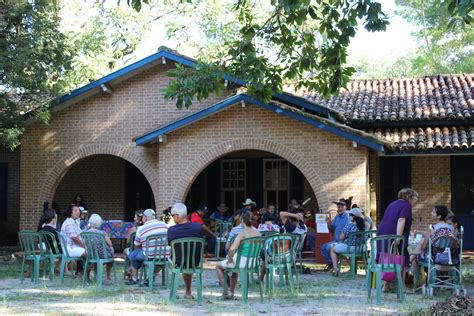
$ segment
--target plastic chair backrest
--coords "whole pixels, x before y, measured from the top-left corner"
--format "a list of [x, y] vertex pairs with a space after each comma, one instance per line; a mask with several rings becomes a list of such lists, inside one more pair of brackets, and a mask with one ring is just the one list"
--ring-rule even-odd
[[[374, 252], [372, 253], [382, 256], [381, 262], [382, 271], [388, 270], [391, 271], [395, 271], [397, 262], [402, 265], [404, 264], [405, 248], [405, 240], [404, 236], [396, 235], [381, 235], [371, 239], [371, 248]], [[376, 255], [371, 255], [371, 264], [378, 264], [375, 261]], [[397, 242], [400, 244], [397, 247]], [[398, 256], [400, 259], [396, 260]]]
[[136, 232], [134, 232], [130, 234], [129, 239], [129, 253], [132, 253], [130, 252], [134, 251], [135, 246], [134, 243], [136, 235]]
[[293, 236], [294, 240], [292, 241], [294, 242], [293, 247], [295, 254], [299, 254], [303, 249], [304, 245], [304, 241], [306, 237], [306, 232], [303, 234], [290, 233], [289, 235]]
[[59, 233], [60, 240], [61, 246], [60, 244], [62, 251], [63, 255], [69, 258], [70, 257], [72, 257], [69, 254], [67, 244], [67, 240], [65, 236], [63, 234]]
[[[105, 236], [99, 233], [91, 232], [82, 232], [81, 235], [82, 238], [86, 247], [88, 259], [89, 261], [93, 261], [101, 259], [109, 259], [107, 252], [107, 248], [105, 240]], [[102, 256], [100, 255], [102, 252]]]
[[[266, 237], [265, 246], [270, 247], [271, 251], [270, 252], [266, 251], [266, 260], [271, 258], [272, 264], [282, 264], [288, 262], [291, 258], [294, 242], [294, 237], [290, 234], [277, 234]], [[271, 253], [271, 256], [268, 255]]]
[[53, 233], [46, 231], [39, 231], [39, 232], [46, 247], [46, 252], [49, 254], [56, 255], [61, 254], [60, 250], [55, 237]]
[[43, 247], [39, 247], [42, 242], [42, 240], [41, 235], [35, 232], [31, 231], [19, 231], [18, 234], [21, 248], [25, 256], [28, 257], [40, 255], [44, 255], [44, 251]]
[[202, 270], [203, 266], [204, 240], [203, 238], [193, 237], [185, 237], [187, 238], [182, 238], [171, 241], [172, 263], [172, 268], [178, 268], [182, 271], [187, 271]]
[[154, 234], [150, 235], [146, 238], [144, 251], [146, 259], [149, 260], [149, 259], [160, 260], [166, 259], [167, 255], [167, 234]]
[[217, 236], [215, 237], [226, 237], [228, 233], [232, 228], [232, 223], [228, 222], [217, 222], [217, 231], [216, 229]]
[[274, 235], [279, 233], [280, 232], [273, 230], [275, 231], [263, 231], [259, 232], [261, 233], [261, 236], [269, 236]]
[[257, 269], [260, 265], [260, 255], [265, 243], [265, 237], [252, 237], [248, 238], [242, 239], [239, 245], [237, 252], [237, 259], [234, 267], [239, 267], [242, 254], [244, 248], [248, 248], [248, 254], [246, 263], [244, 269]]
[[354, 246], [354, 252], [357, 254], [363, 254], [366, 250], [367, 241], [366, 239], [368, 236], [365, 231], [358, 231], [356, 232], [352, 232], [348, 234], [347, 241], [347, 245], [352, 246]]

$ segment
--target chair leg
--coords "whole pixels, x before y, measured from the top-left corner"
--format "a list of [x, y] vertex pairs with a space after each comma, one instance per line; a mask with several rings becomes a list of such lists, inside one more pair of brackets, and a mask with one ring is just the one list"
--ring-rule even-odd
[[41, 263], [39, 259], [39, 256], [35, 256], [34, 261], [34, 282], [36, 286], [38, 284], [39, 276], [40, 265]]
[[60, 270], [60, 285], [62, 285], [63, 284], [65, 268], [66, 266], [66, 260], [63, 256], [61, 259]]
[[200, 272], [197, 272], [196, 275], [196, 279], [197, 295], [197, 299], [198, 305], [202, 305], [202, 276]]
[[243, 304], [246, 304], [248, 299], [248, 273], [244, 272], [243, 272], [239, 274], [241, 274], [242, 293], [242, 300]]
[[25, 271], [26, 259], [24, 254], [22, 261], [21, 274], [20, 279], [21, 277], [21, 283], [23, 283], [24, 279], [24, 275]]
[[86, 280], [88, 277], [88, 268], [89, 262], [87, 258], [85, 265], [84, 264], [83, 279], [83, 286], [84, 288], [86, 284]]
[[366, 275], [366, 286], [368, 297], [369, 300], [371, 296], [372, 285], [372, 282], [373, 272], [370, 271], [370, 269], [368, 269]]
[[[292, 272], [291, 265], [290, 263], [287, 263], [287, 273], [289, 274], [288, 278], [289, 280], [289, 284], [291, 293], [294, 293], [294, 288]], [[295, 273], [297, 273], [296, 270]]]
[[376, 279], [376, 304], [379, 305], [381, 304], [381, 295], [382, 285], [382, 281], [381, 277], [382, 271], [381, 267], [378, 267], [377, 266], [375, 275]]
[[351, 262], [351, 266], [352, 278], [355, 279], [357, 271], [356, 262], [356, 258], [355, 254], [351, 254], [350, 259]]
[[149, 290], [151, 290], [153, 289], [154, 277], [154, 270], [155, 266], [153, 261], [151, 261], [147, 263], [148, 265], [148, 286]]
[[285, 268], [281, 267], [279, 269], [278, 267], [279, 281], [279, 285], [281, 288], [284, 284], [284, 279], [283, 277], [284, 273], [284, 269]]
[[99, 260], [96, 265], [97, 265], [97, 282], [99, 290], [101, 287], [102, 289], [103, 272], [104, 267], [104, 263], [100, 260]]
[[114, 285], [117, 286], [117, 278], [115, 266], [115, 263], [113, 263], [112, 268], [114, 280]]
[[402, 275], [403, 267], [396, 265], [397, 283], [398, 291], [398, 295], [401, 302], [404, 302], [405, 299], [404, 286], [402, 279]]
[[215, 247], [215, 258], [219, 259], [220, 255], [220, 242], [219, 238], [216, 238]]
[[54, 273], [55, 261], [55, 257], [51, 256], [49, 258], [49, 277], [50, 281], [53, 281]]
[[257, 276], [259, 292], [260, 296], [260, 302], [263, 303], [263, 291], [262, 282], [260, 280], [260, 275], [259, 268], [257, 268], [256, 272]]
[[170, 297], [170, 301], [174, 303], [176, 302], [176, 297], [178, 285], [179, 279], [179, 273], [173, 272], [172, 271], [171, 278], [171, 286]]

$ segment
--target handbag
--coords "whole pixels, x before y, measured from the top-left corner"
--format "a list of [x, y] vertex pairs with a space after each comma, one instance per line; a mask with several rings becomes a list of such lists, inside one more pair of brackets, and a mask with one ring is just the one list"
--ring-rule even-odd
[[[394, 256], [390, 256], [390, 263], [389, 260], [389, 254], [387, 253], [382, 253], [379, 257], [379, 264], [384, 264], [391, 263], [402, 264], [402, 262], [403, 256], [399, 255], [398, 252], [398, 247], [397, 250], [397, 254]], [[382, 272], [382, 273], [381, 279], [384, 281], [393, 283], [396, 279], [396, 273], [394, 272]], [[390, 252], [392, 252], [392, 250], [393, 244], [392, 244]]]

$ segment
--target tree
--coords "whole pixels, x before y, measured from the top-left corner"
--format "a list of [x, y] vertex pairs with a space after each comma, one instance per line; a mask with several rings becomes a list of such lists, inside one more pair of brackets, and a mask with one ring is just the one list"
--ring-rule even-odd
[[405, 61], [399, 60], [396, 65], [409, 61], [411, 65], [411, 69], [407, 75], [430, 75], [444, 73], [455, 73], [470, 72], [474, 71], [474, 31], [471, 23], [472, 19], [471, 11], [474, 5], [472, 1], [450, 1], [428, 0], [397, 0], [396, 3], [399, 7], [398, 13], [410, 22], [415, 28], [413, 34], [419, 41], [420, 47], [414, 55], [405, 57]]
[[[236, 21], [234, 26], [237, 30], [234, 36], [223, 38], [216, 50], [208, 50], [199, 58], [202, 62], [194, 69], [179, 67], [169, 73], [175, 78], [167, 88], [166, 97], [175, 100], [178, 107], [190, 107], [194, 98], [201, 100], [208, 97], [209, 93], [218, 92], [222, 87], [224, 73], [229, 74], [247, 82], [248, 92], [255, 97], [267, 102], [274, 93], [282, 91], [283, 83], [290, 81], [327, 96], [346, 84], [355, 69], [345, 66], [349, 41], [356, 33], [358, 20], [363, 19], [366, 30], [373, 31], [384, 31], [388, 22], [382, 10], [380, 3], [367, 0], [352, 1], [336, 0], [332, 1], [290, 0], [273, 0], [265, 3], [269, 11], [258, 17], [254, 8], [261, 5], [262, 1], [252, 0], [237, 0], [232, 8]], [[177, 1], [179, 5], [198, 4], [204, 1]], [[139, 0], [126, 1], [135, 8]]]
[[57, 96], [63, 85], [62, 74], [69, 69], [71, 52], [66, 42], [66, 37], [59, 30], [59, 7], [57, 1], [37, 0], [24, 1], [8, 0], [0, 3], [0, 144], [14, 148], [19, 144], [19, 138], [24, 128], [25, 115], [34, 115], [46, 123], [49, 116], [48, 108], [49, 102]]

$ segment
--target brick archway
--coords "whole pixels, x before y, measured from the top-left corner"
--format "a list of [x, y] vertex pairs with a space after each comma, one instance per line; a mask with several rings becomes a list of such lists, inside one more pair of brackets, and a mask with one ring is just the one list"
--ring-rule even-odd
[[305, 159], [291, 149], [267, 139], [246, 138], [227, 141], [210, 148], [206, 151], [190, 162], [173, 189], [172, 198], [172, 202], [184, 201], [189, 190], [193, 182], [201, 172], [215, 160], [232, 152], [243, 150], [259, 150], [269, 152], [277, 155], [287, 160], [300, 170], [303, 175], [308, 181], [317, 199], [320, 206], [324, 206], [329, 205], [329, 198], [326, 192], [325, 185], [318, 175], [319, 171], [317, 165], [312, 165]]
[[81, 147], [70, 152], [56, 163], [45, 175], [46, 178], [42, 186], [41, 197], [46, 199], [48, 201], [52, 201], [57, 187], [65, 175], [76, 163], [85, 158], [96, 155], [109, 155], [121, 158], [129, 162], [139, 169], [149, 183], [156, 201], [157, 197], [158, 187], [158, 175], [151, 166], [145, 160], [135, 153], [133, 152], [133, 148], [129, 148], [110, 144], [90, 144]]

